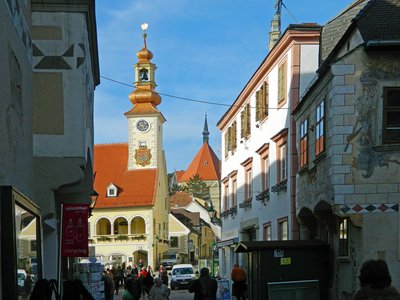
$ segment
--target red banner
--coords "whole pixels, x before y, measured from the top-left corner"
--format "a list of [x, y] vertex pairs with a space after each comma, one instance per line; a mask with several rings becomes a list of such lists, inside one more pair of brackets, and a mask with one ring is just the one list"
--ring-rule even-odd
[[63, 204], [62, 217], [62, 236], [61, 245], [62, 249], [61, 255], [67, 257], [88, 257], [89, 253], [88, 248], [88, 212], [89, 204]]

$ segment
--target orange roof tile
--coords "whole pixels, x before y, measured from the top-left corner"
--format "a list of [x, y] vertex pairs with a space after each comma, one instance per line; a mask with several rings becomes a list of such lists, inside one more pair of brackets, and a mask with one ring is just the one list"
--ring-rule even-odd
[[[109, 144], [95, 145], [94, 152], [94, 189], [99, 195], [96, 203], [95, 208], [145, 206], [150, 206], [154, 205], [157, 183], [157, 169], [135, 170], [129, 172], [127, 168], [128, 162], [128, 143], [121, 143], [119, 144]], [[118, 187], [118, 197], [107, 197], [107, 188], [111, 183]]]
[[202, 146], [189, 166], [184, 174], [181, 178], [180, 182], [186, 182], [190, 180], [190, 178], [198, 173], [203, 180], [220, 180], [220, 161], [219, 159], [207, 142], [205, 142]]
[[181, 179], [185, 172], [186, 171], [183, 170], [179, 171], [175, 171], [177, 181], [180, 182], [181, 182]]
[[169, 197], [170, 206], [171, 208], [176, 207], [185, 207], [192, 202], [192, 196], [190, 196], [187, 192], [181, 191], [179, 191]]

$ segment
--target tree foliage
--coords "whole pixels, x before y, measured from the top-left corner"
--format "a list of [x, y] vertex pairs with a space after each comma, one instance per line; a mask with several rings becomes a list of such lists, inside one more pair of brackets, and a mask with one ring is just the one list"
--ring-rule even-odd
[[190, 194], [194, 197], [202, 199], [207, 199], [210, 197], [209, 192], [209, 188], [205, 181], [203, 180], [199, 174], [194, 174], [189, 180], [183, 190]]

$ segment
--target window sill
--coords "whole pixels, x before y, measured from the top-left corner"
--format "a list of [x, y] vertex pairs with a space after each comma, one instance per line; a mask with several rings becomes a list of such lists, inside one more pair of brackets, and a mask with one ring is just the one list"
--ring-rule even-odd
[[374, 146], [373, 149], [378, 152], [387, 152], [396, 151], [400, 151], [400, 144], [386, 144], [384, 145]]
[[326, 158], [326, 153], [325, 151], [321, 153], [314, 159], [313, 163], [316, 164], [322, 160]]
[[298, 172], [299, 175], [303, 175], [309, 171], [308, 166], [308, 164], [304, 165], [303, 168], [302, 166]]
[[350, 263], [351, 261], [350, 257], [348, 256], [338, 256], [338, 262], [343, 263]]

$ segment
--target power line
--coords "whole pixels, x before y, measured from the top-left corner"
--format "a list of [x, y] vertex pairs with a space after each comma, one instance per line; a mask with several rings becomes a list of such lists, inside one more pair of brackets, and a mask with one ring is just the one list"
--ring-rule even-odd
[[[228, 104], [212, 101], [202, 100], [184, 97], [167, 94], [156, 91], [159, 95], [168, 97], [185, 101], [212, 105], [228, 107], [236, 107], [243, 108], [247, 105], [234, 105]], [[102, 78], [109, 81], [122, 85], [135, 88], [135, 86], [131, 84], [126, 83], [107, 77], [103, 76], [99, 76]], [[290, 107], [285, 108], [287, 107], [275, 108], [269, 107], [269, 109], [290, 109]], [[253, 108], [257, 108], [255, 107], [250, 107]]]

